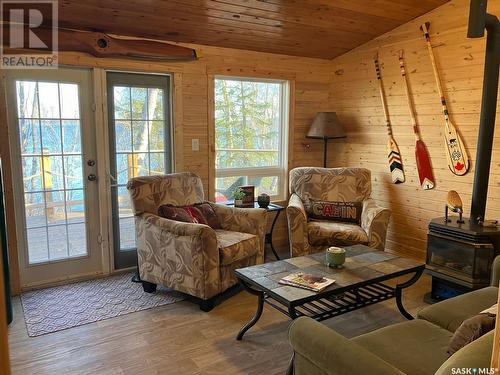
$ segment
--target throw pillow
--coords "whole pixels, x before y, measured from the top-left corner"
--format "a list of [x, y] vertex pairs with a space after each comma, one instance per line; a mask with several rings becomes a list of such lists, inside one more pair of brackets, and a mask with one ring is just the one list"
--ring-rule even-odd
[[204, 202], [192, 205], [184, 206], [163, 205], [159, 207], [158, 212], [159, 216], [169, 219], [183, 222], [204, 224], [209, 226], [213, 229], [222, 229], [222, 227], [214, 209], [209, 202]]
[[207, 202], [203, 202], [205, 203], [200, 203], [195, 205], [196, 208], [200, 210], [205, 219], [205, 220], [209, 226], [213, 229], [222, 229], [222, 227], [215, 211], [211, 204]]
[[167, 205], [163, 205], [159, 207], [158, 212], [159, 216], [172, 220], [183, 222], [192, 223], [196, 223], [208, 225], [206, 220], [201, 212], [197, 207], [193, 206], [179, 206]]
[[450, 356], [451, 355], [462, 348], [495, 328], [495, 324], [496, 316], [488, 313], [481, 313], [464, 321], [461, 325], [455, 332], [450, 342], [447, 352]]
[[322, 201], [313, 199], [309, 199], [309, 201], [306, 205], [306, 210], [309, 218], [319, 220], [329, 220], [360, 224], [361, 219], [362, 207], [362, 202], [342, 202]]

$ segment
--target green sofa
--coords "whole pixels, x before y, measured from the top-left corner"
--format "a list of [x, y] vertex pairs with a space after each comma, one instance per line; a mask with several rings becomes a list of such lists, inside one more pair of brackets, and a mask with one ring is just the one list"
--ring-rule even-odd
[[492, 331], [456, 352], [450, 357], [446, 352], [454, 332], [464, 320], [479, 313], [497, 302], [500, 271], [500, 256], [494, 260], [491, 286], [431, 305], [421, 310], [416, 319], [382, 328], [351, 339], [347, 339], [326, 326], [311, 319], [303, 317], [294, 321], [290, 328], [289, 336], [294, 352], [293, 370], [295, 375], [353, 375], [357, 374], [384, 375], [425, 375], [430, 374], [447, 375], [452, 374], [452, 368], [490, 368], [494, 332]]

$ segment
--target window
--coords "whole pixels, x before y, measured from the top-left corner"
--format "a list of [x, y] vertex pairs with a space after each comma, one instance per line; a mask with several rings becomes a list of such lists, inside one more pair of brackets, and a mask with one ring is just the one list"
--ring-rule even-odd
[[255, 194], [266, 193], [276, 200], [285, 198], [288, 116], [288, 85], [286, 81], [217, 77], [215, 81], [215, 135], [216, 201], [225, 201], [232, 198], [232, 194], [239, 185], [255, 185]]
[[25, 220], [29, 264], [79, 257], [87, 255], [85, 198], [84, 189], [79, 88], [78, 84], [54, 81], [16, 80], [16, 93], [20, 148], [24, 192]]

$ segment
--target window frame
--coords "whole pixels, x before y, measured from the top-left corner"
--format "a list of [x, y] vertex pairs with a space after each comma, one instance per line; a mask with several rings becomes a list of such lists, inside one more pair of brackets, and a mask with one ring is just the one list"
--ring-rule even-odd
[[[214, 105], [213, 109], [214, 143], [214, 187], [216, 187], [216, 182], [217, 178], [232, 177], [271, 177], [278, 176], [279, 179], [277, 195], [270, 195], [272, 201], [284, 201], [287, 197], [288, 180], [287, 175], [288, 170], [289, 138], [289, 130], [290, 124], [289, 120], [290, 102], [290, 84], [289, 80], [283, 79], [274, 79], [254, 77], [219, 75], [215, 75], [213, 87]], [[217, 147], [215, 140], [216, 135], [215, 120], [215, 113], [216, 109], [215, 100], [215, 86], [217, 80], [225, 80], [249, 82], [270, 83], [280, 84], [280, 136], [279, 165], [275, 166], [265, 167], [231, 168], [216, 168], [216, 162]]]

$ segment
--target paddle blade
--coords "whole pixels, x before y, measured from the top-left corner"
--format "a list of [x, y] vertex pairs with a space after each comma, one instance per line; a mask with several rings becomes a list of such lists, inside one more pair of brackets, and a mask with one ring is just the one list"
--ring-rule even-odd
[[470, 164], [467, 153], [465, 149], [464, 144], [454, 125], [450, 121], [448, 124], [447, 131], [445, 128], [445, 141], [446, 151], [448, 166], [452, 173], [459, 176], [466, 174], [469, 169]]
[[388, 162], [391, 173], [392, 181], [396, 184], [405, 182], [405, 177], [402, 162], [401, 156], [397, 145], [393, 138], [389, 138], [387, 146]]
[[418, 173], [421, 186], [424, 190], [428, 190], [434, 188], [435, 184], [432, 169], [428, 152], [424, 143], [421, 139], [416, 142], [415, 154]]

